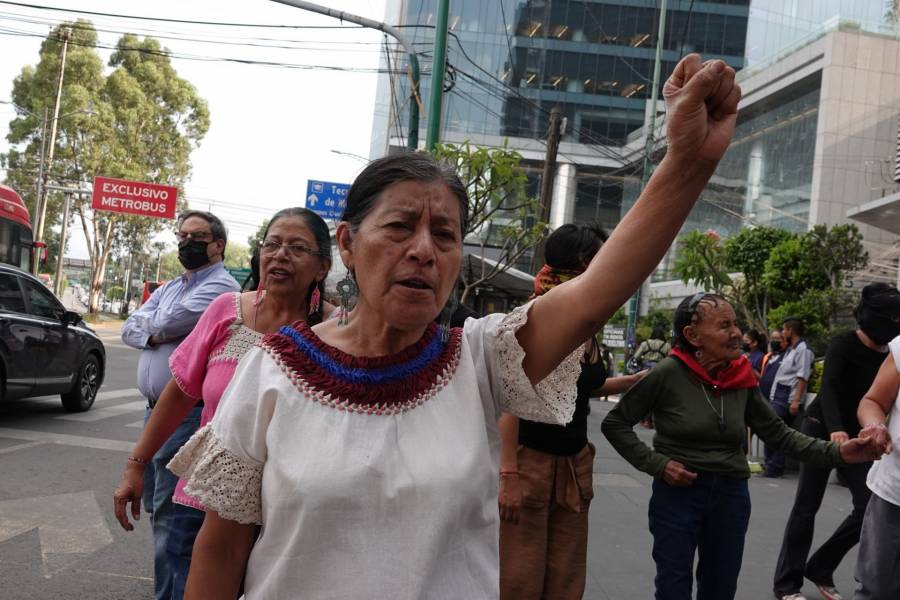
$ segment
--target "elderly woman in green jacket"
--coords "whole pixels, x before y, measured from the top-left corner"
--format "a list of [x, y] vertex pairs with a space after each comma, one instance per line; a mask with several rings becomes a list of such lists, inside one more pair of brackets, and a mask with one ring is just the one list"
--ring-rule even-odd
[[[870, 440], [854, 439], [840, 446], [800, 434], [786, 426], [760, 394], [749, 362], [741, 353], [742, 336], [733, 308], [723, 297], [702, 292], [682, 301], [675, 313], [675, 349], [642, 380], [630, 390], [604, 420], [602, 430], [616, 450], [635, 467], [655, 477], [649, 508], [649, 526], [654, 539], [652, 553], [657, 569], [655, 581], [657, 600], [689, 600], [692, 594], [694, 554], [698, 553], [697, 600], [730, 600], [735, 596], [750, 512], [748, 487], [749, 469], [742, 447], [747, 425], [765, 442], [803, 461], [830, 466], [867, 461], [881, 455], [884, 446]], [[640, 441], [632, 428], [650, 412], [657, 427], [652, 449]]]

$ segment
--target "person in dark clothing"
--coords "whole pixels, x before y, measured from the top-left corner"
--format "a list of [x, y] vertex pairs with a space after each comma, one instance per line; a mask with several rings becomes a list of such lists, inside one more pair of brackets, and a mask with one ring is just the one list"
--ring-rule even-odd
[[754, 329], [750, 329], [744, 335], [742, 349], [750, 362], [755, 375], [759, 378], [762, 370], [762, 364], [766, 351], [767, 340], [764, 334]]
[[[888, 352], [887, 343], [900, 333], [900, 292], [895, 288], [879, 282], [865, 287], [855, 313], [858, 323], [857, 330], [839, 334], [830, 341], [826, 356], [821, 389], [817, 397], [809, 406], [801, 426], [801, 432], [811, 437], [841, 443], [859, 435], [860, 429], [856, 414], [859, 403], [872, 383]], [[852, 493], [853, 510], [818, 550], [807, 560], [813, 537], [814, 520], [824, 495], [831, 468], [801, 463], [795, 499], [786, 527], [773, 581], [775, 596], [783, 600], [805, 600], [800, 593], [805, 577], [815, 584], [825, 600], [842, 600], [835, 587], [833, 573], [847, 552], [859, 542], [863, 516], [871, 493], [866, 484], [866, 477], [872, 462], [837, 467]]]
[[[586, 436], [591, 397], [624, 392], [642, 376], [628, 376], [608, 379], [600, 345], [594, 336], [585, 346], [577, 388], [576, 407], [572, 421], [566, 425], [554, 425], [529, 421], [505, 413], [499, 420], [501, 443], [499, 508], [501, 517], [500, 540], [500, 600], [579, 600], [585, 588], [588, 521], [588, 511], [593, 494], [592, 478], [595, 449]], [[567, 224], [557, 229], [546, 241], [546, 264], [535, 278], [535, 296], [539, 296], [561, 283], [582, 273], [608, 237], [600, 226]]]
[[776, 329], [771, 332], [769, 346], [770, 352], [763, 358], [759, 383], [759, 387], [763, 397], [769, 398], [774, 380], [777, 373], [779, 364], [785, 353], [785, 349], [782, 331]]

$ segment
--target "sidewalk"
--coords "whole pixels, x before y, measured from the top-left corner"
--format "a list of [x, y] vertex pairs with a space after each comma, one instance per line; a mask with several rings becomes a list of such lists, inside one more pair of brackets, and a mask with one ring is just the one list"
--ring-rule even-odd
[[[651, 599], [654, 594], [653, 580], [655, 569], [651, 555], [652, 539], [648, 530], [647, 511], [652, 481], [649, 476], [634, 469], [612, 449], [599, 430], [602, 419], [615, 404], [609, 402], [593, 401], [588, 424], [589, 439], [598, 447], [594, 467], [594, 497], [590, 510], [587, 584], [584, 600]], [[796, 474], [790, 474], [781, 479], [750, 478], [750, 490], [753, 506], [750, 527], [746, 537], [743, 566], [738, 586], [737, 600], [772, 599], [772, 578], [785, 526], [796, 488]], [[816, 521], [813, 551], [828, 537], [852, 509], [849, 490], [832, 483], [828, 488]], [[845, 558], [835, 574], [836, 586], [846, 598], [851, 598], [855, 583], [853, 579], [856, 557], [855, 547]], [[653, 432], [637, 426], [636, 431], [643, 441], [650, 443]], [[811, 600], [820, 598], [814, 587], [808, 583], [802, 591]]]

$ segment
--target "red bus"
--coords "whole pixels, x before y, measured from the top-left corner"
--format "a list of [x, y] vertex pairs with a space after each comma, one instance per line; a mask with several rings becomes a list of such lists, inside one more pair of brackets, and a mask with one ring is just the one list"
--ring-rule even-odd
[[26, 271], [31, 271], [32, 259], [33, 237], [28, 210], [19, 195], [11, 188], [0, 184], [0, 263], [10, 264]]

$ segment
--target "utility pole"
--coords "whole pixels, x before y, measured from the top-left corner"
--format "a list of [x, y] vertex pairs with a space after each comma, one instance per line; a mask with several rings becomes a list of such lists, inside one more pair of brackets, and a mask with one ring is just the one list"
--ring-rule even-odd
[[[551, 111], [545, 158], [542, 176], [540, 193], [541, 207], [540, 222], [549, 223], [551, 213], [553, 189], [557, 167], [557, 156], [561, 132], [561, 113], [559, 107], [553, 107]], [[532, 261], [532, 271], [536, 272], [543, 266], [545, 259], [545, 238], [536, 245]]]
[[54, 280], [54, 292], [57, 297], [61, 297], [62, 291], [62, 287], [63, 265], [65, 249], [67, 241], [68, 226], [72, 196], [71, 192], [66, 192], [64, 196], [64, 214], [61, 228], [60, 239], [60, 245], [58, 253], [55, 279]]
[[40, 207], [44, 167], [44, 161], [46, 153], [46, 139], [48, 120], [48, 110], [45, 106], [41, 131], [41, 147], [40, 152], [38, 177], [35, 186], [36, 195], [35, 206], [35, 210], [32, 216], [32, 226], [35, 231], [37, 228], [41, 206]]
[[420, 71], [417, 55], [403, 33], [396, 28], [388, 24], [301, 0], [272, 0], [272, 1], [335, 18], [341, 21], [346, 21], [381, 31], [395, 38], [408, 55], [410, 71], [411, 87], [410, 95], [409, 132], [407, 139], [407, 149], [416, 150], [418, 146], [419, 117], [419, 107], [420, 103], [419, 86]]
[[[640, 191], [644, 190], [650, 177], [652, 168], [652, 155], [655, 145], [655, 134], [657, 107], [657, 100], [660, 78], [662, 45], [665, 37], [667, 6], [667, 0], [661, 0], [660, 5], [659, 20], [652, 85], [650, 99], [650, 109], [646, 116], [644, 127], [646, 134], [646, 141], [643, 164], [643, 170]], [[626, 332], [626, 355], [630, 354], [633, 349], [634, 334], [640, 306], [641, 290], [647, 284], [646, 280], [629, 300], [627, 313], [628, 318]]]
[[[39, 249], [43, 241], [43, 234], [45, 226], [46, 212], [47, 181], [54, 157], [55, 141], [56, 136], [63, 84], [68, 42], [72, 31], [66, 28], [62, 33], [63, 43], [61, 54], [61, 60], [53, 119], [51, 125], [50, 139], [46, 167], [41, 169], [41, 186], [37, 205], [38, 219], [34, 239], [35, 244]], [[33, 272], [37, 275], [39, 260], [34, 260]], [[43, 166], [43, 154], [41, 162]]]
[[438, 7], [434, 41], [433, 60], [429, 101], [426, 146], [426, 150], [432, 151], [440, 138], [443, 88], [446, 59], [448, 28], [449, 0], [438, 0]]
[[126, 273], [124, 285], [124, 292], [120, 308], [120, 313], [123, 317], [127, 316], [131, 290], [131, 281], [133, 278], [133, 271], [134, 251], [132, 251], [129, 257], [126, 269]]

